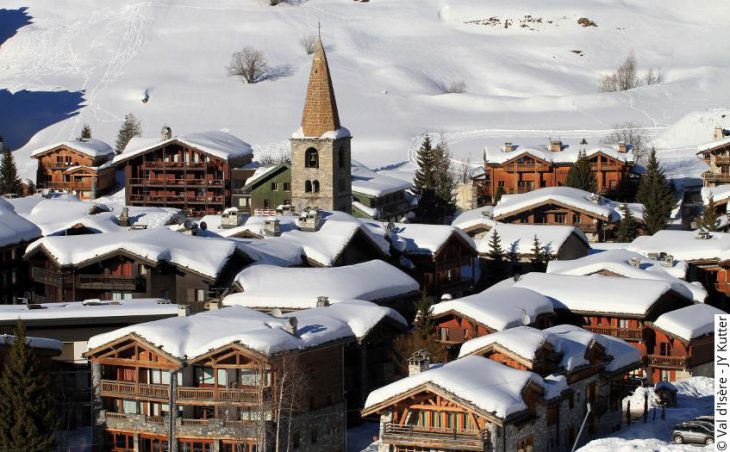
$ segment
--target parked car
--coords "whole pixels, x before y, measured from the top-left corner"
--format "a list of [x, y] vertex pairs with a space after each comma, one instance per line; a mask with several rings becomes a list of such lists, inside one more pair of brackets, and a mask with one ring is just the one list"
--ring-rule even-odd
[[677, 444], [688, 443], [699, 443], [708, 445], [714, 443], [714, 429], [708, 426], [707, 422], [697, 421], [689, 421], [675, 426], [672, 432], [672, 441]]
[[688, 422], [695, 423], [700, 423], [707, 426], [714, 431], [714, 416], [700, 416]]

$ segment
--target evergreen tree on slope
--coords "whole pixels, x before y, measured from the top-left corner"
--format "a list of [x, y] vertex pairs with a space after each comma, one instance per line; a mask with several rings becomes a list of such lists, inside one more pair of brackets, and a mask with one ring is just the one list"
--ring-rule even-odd
[[416, 215], [421, 221], [428, 222], [434, 222], [437, 215], [436, 203], [437, 205], [437, 195], [435, 190], [436, 184], [436, 156], [430, 138], [427, 134], [417, 152], [417, 160], [418, 168], [414, 177], [413, 186], [414, 194], [418, 200], [418, 204], [416, 208]]
[[718, 217], [715, 204], [714, 199], [711, 194], [708, 201], [708, 205], [704, 207], [704, 211], [702, 221], [702, 227], [709, 231], [717, 231], [717, 221]]
[[646, 230], [648, 234], [653, 234], [662, 229], [667, 225], [671, 212], [675, 202], [672, 188], [667, 182], [666, 178], [663, 171], [659, 165], [655, 149], [652, 148], [646, 168], [646, 173], [642, 176], [637, 193], [637, 201], [644, 205], [644, 212], [643, 217]]
[[636, 222], [631, 214], [627, 204], [623, 204], [621, 207], [622, 217], [616, 232], [616, 238], [618, 242], [626, 243], [632, 241], [636, 238], [638, 226]]
[[577, 160], [570, 168], [567, 176], [566, 185], [575, 188], [587, 191], [591, 193], [596, 193], [598, 189], [596, 178], [592, 170], [590, 161], [589, 160], [584, 152], [580, 152]]
[[9, 194], [7, 193], [19, 194], [20, 190], [20, 181], [13, 155], [10, 149], [6, 148], [3, 153], [2, 158], [0, 161], [0, 194]]
[[45, 451], [54, 449], [54, 440], [53, 436], [56, 426], [54, 414], [52, 395], [47, 375], [40, 367], [31, 347], [26, 341], [25, 327], [19, 320], [15, 334], [15, 343], [12, 345], [0, 379], [0, 451]]

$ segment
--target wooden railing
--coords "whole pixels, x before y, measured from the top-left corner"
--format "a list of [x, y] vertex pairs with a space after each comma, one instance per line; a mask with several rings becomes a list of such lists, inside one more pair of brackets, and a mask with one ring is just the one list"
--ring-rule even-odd
[[730, 174], [716, 173], [714, 173], [709, 171], [704, 173], [703, 172], [702, 178], [707, 181], [711, 181], [730, 182]]
[[205, 169], [206, 165], [206, 162], [177, 162], [155, 161], [146, 161], [142, 163], [144, 168], [153, 168], [176, 169]]
[[643, 339], [643, 330], [640, 328], [622, 328], [614, 327], [592, 326], [588, 325], [583, 327], [585, 329], [594, 333], [608, 335], [622, 339], [638, 341]]
[[177, 401], [181, 403], [190, 402], [234, 402], [256, 403], [259, 397], [255, 389], [223, 388], [207, 388], [185, 387], [179, 387], [177, 394]]
[[684, 368], [687, 364], [687, 357], [677, 356], [671, 356], [655, 355], [651, 354], [653, 355], [648, 355], [648, 365], [651, 367], [679, 368]]
[[514, 164], [505, 165], [503, 168], [508, 171], [529, 172], [546, 172], [550, 171], [550, 167], [546, 165], [542, 164], [528, 163], [512, 163]]
[[31, 276], [33, 282], [59, 287], [72, 285], [73, 279], [70, 275], [65, 275], [62, 273], [48, 270], [38, 267], [32, 267]]
[[406, 444], [418, 447], [442, 447], [450, 449], [473, 450], [484, 450], [484, 444], [487, 439], [487, 433], [474, 430], [456, 430], [452, 428], [425, 427], [409, 425], [401, 425], [389, 423], [385, 425], [383, 436], [384, 442], [395, 444]]
[[127, 396], [131, 396], [169, 400], [169, 385], [160, 385], [140, 383], [115, 381], [111, 380], [101, 380], [101, 395], [122, 397]]
[[68, 181], [70, 182], [46, 182], [38, 184], [37, 188], [44, 188], [58, 190], [69, 190], [90, 191], [94, 189], [93, 184], [89, 183], [79, 183]]
[[130, 290], [134, 290], [145, 280], [140, 276], [124, 276], [104, 275], [82, 274], [77, 276], [77, 287], [83, 289], [109, 289]]
[[186, 426], [205, 426], [209, 424], [209, 419], [188, 419], [182, 418], [181, 421], [181, 425]]
[[155, 186], [185, 186], [208, 187], [219, 188], [223, 186], [223, 180], [209, 180], [198, 178], [173, 179], [137, 178], [130, 178], [129, 181], [130, 185]]

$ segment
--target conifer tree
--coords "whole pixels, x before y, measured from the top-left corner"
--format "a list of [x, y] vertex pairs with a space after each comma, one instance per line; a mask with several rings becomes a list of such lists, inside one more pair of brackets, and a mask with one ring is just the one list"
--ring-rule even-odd
[[496, 228], [495, 227], [489, 237], [489, 250], [487, 255], [489, 260], [488, 264], [487, 264], [490, 271], [489, 277], [495, 282], [501, 280], [505, 273], [506, 267], [506, 263], [504, 259], [504, 250], [501, 244], [501, 238]]
[[117, 153], [122, 152], [132, 138], [137, 136], [141, 136], [142, 133], [141, 124], [133, 114], [131, 113], [125, 115], [124, 121], [119, 131], [115, 144], [115, 149]]
[[418, 302], [416, 316], [414, 322], [414, 328], [417, 335], [422, 338], [426, 338], [432, 334], [435, 324], [433, 317], [433, 310], [431, 298], [427, 296], [426, 292], [422, 291], [421, 297]]
[[427, 223], [437, 223], [442, 222], [444, 218], [453, 213], [455, 209], [454, 196], [455, 185], [451, 168], [450, 155], [444, 142], [434, 147], [429, 137], [426, 135], [418, 151], [417, 158], [418, 169], [414, 178], [414, 193], [419, 201], [416, 210], [416, 214], [420, 221]]
[[537, 266], [541, 266], [545, 263], [544, 252], [545, 251], [537, 235], [534, 235], [533, 246], [531, 253], [533, 254], [532, 261], [533, 265]]
[[665, 227], [668, 222], [671, 211], [674, 205], [674, 197], [672, 188], [667, 182], [666, 178], [663, 171], [659, 165], [655, 149], [651, 148], [648, 163], [646, 167], [646, 171], [643, 175], [640, 182], [637, 194], [637, 200], [644, 205], [644, 210], [643, 219], [647, 233], [653, 234]]
[[631, 214], [627, 204], [623, 204], [621, 207], [622, 217], [616, 232], [616, 241], [625, 243], [633, 241], [636, 237], [638, 227], [636, 222]]
[[437, 197], [437, 208], [440, 222], [441, 221], [455, 212], [455, 200], [456, 182], [451, 165], [451, 157], [446, 143], [442, 141], [435, 148], [436, 169], [435, 178], [436, 185], [435, 189]]
[[498, 186], [493, 199], [494, 204], [500, 203], [499, 202], [504, 193], [504, 186], [500, 185], [498, 185]]
[[704, 211], [702, 219], [702, 226], [705, 230], [712, 231], [717, 231], [717, 221], [718, 217], [716, 207], [712, 194], [709, 198], [708, 203], [704, 208]]
[[589, 160], [584, 152], [580, 152], [577, 161], [573, 164], [569, 170], [566, 181], [567, 186], [587, 191], [593, 193], [598, 192], [596, 177], [592, 170], [590, 161]]
[[13, 154], [9, 148], [6, 148], [3, 153], [2, 158], [0, 161], [0, 194], [20, 194], [20, 180], [18, 176], [18, 173]]
[[88, 140], [92, 138], [92, 132], [90, 127], [88, 124], [84, 123], [80, 134], [80, 139], [84, 140]]
[[18, 321], [15, 336], [15, 341], [12, 345], [0, 379], [0, 451], [45, 451], [54, 449], [54, 432], [56, 427], [52, 395], [47, 375], [39, 366], [32, 349], [26, 341], [25, 328], [22, 322]]

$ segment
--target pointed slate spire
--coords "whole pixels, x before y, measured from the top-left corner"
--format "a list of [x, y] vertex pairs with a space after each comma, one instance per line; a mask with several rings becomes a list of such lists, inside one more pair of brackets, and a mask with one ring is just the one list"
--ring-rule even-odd
[[325, 51], [320, 37], [318, 36], [311, 70], [301, 126], [303, 135], [307, 137], [318, 137], [329, 131], [334, 131], [340, 128], [340, 124], [336, 102]]

